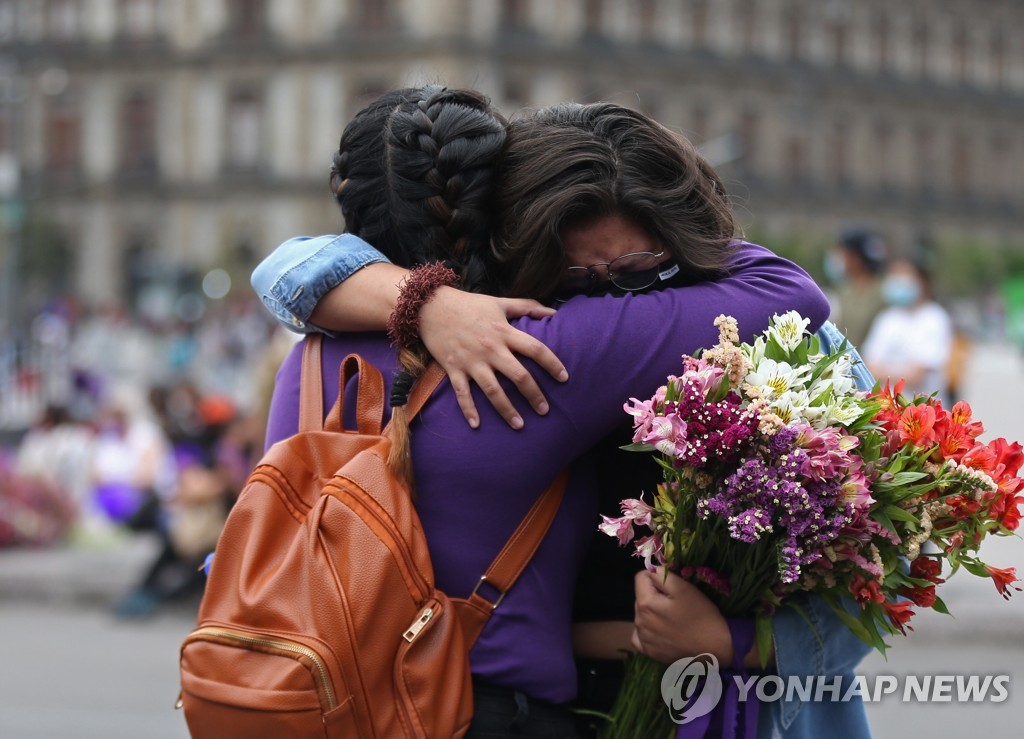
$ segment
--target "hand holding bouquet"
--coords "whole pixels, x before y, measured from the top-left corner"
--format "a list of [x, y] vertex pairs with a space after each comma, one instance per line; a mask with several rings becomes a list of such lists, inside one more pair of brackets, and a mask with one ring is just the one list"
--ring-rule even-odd
[[[977, 550], [987, 533], [1007, 534], [1018, 528], [1023, 481], [1017, 475], [1024, 458], [1021, 445], [998, 439], [986, 445], [977, 440], [983, 429], [964, 402], [947, 412], [935, 398], [903, 398], [900, 384], [870, 393], [857, 390], [852, 373], [854, 360], [845, 347], [823, 353], [818, 338], [804, 334], [809, 321], [792, 312], [774, 318], [768, 330], [751, 344], [739, 344], [736, 320], [722, 315], [717, 321], [719, 344], [694, 356], [684, 356], [681, 376], [671, 376], [650, 400], [631, 399], [624, 409], [634, 417], [634, 451], [653, 452], [665, 475], [652, 501], [623, 500], [621, 518], [606, 518], [599, 528], [625, 545], [632, 541], [650, 569], [660, 565], [698, 584], [726, 616], [755, 616], [758, 648], [764, 662], [771, 648], [770, 614], [795, 592], [808, 590], [822, 597], [857, 636], [884, 652], [886, 635], [905, 631], [915, 607], [947, 611], [935, 593], [942, 562], [994, 580], [998, 591], [1008, 598], [1016, 572], [988, 567], [977, 558]], [[660, 673], [638, 656], [632, 660], [623, 693], [613, 712], [612, 734], [642, 725], [656, 710], [663, 726], [668, 714], [658, 700]], [[853, 616], [842, 604], [852, 598], [860, 607]], [[637, 539], [635, 526], [651, 531]], [[649, 691], [654, 701], [637, 699]]]

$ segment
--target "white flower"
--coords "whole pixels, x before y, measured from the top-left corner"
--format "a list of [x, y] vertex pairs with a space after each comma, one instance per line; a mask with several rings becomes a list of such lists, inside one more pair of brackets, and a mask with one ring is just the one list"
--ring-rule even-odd
[[844, 402], [840, 402], [827, 406], [822, 416], [825, 426], [842, 425], [847, 425], [851, 424], [859, 418], [863, 411], [856, 403]]
[[787, 425], [808, 419], [807, 413], [816, 414], [816, 409], [811, 408], [810, 404], [811, 400], [806, 391], [794, 391], [790, 390], [783, 393], [769, 405], [769, 409], [783, 420]]
[[742, 343], [741, 348], [750, 361], [752, 366], [756, 367], [763, 361], [766, 347], [766, 342], [762, 334], [755, 338], [753, 345]]
[[808, 377], [808, 369], [804, 367], [794, 367], [787, 363], [764, 358], [756, 365], [755, 369], [744, 378], [744, 382], [757, 388], [761, 397], [771, 400], [778, 398], [791, 389], [801, 387]]
[[785, 351], [790, 352], [797, 348], [804, 341], [804, 333], [811, 320], [802, 317], [797, 311], [789, 311], [781, 316], [773, 315], [772, 323], [768, 330], [769, 337], [774, 338]]

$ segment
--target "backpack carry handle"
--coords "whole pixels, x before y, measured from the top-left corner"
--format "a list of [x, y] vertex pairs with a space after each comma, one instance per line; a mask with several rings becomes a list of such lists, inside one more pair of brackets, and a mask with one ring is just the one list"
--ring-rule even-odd
[[[384, 383], [380, 372], [371, 364], [358, 355], [350, 354], [343, 360], [340, 371], [340, 382], [338, 399], [325, 419], [323, 410], [322, 355], [322, 336], [318, 334], [306, 338], [303, 353], [300, 385], [299, 416], [299, 432], [324, 430], [338, 432], [343, 430], [343, 402], [345, 387], [352, 376], [359, 375], [357, 391], [357, 431], [362, 434], [379, 435], [388, 431], [385, 427], [382, 433], [382, 423], [384, 408]], [[411, 422], [447, 374], [433, 361], [414, 385], [407, 406], [408, 417]]]
[[366, 435], [380, 435], [382, 430], [382, 422], [384, 407], [384, 383], [381, 373], [371, 364], [358, 355], [350, 354], [342, 361], [340, 373], [340, 383], [338, 399], [325, 420], [323, 427], [325, 431], [339, 432], [344, 430], [344, 395], [348, 382], [358, 374], [356, 405], [356, 414], [357, 432]]

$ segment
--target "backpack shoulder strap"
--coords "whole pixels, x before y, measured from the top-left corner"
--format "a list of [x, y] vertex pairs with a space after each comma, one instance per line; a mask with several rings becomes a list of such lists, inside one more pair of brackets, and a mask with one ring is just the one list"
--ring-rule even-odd
[[[478, 582], [468, 599], [453, 599], [467, 640], [467, 647], [471, 647], [479, 636], [493, 611], [498, 607], [505, 595], [512, 587], [543, 541], [560, 507], [568, 477], [568, 469], [562, 471], [536, 501], [498, 555]], [[499, 593], [492, 603], [479, 592], [484, 583]]]
[[299, 413], [299, 432], [306, 432], [322, 430], [324, 418], [323, 409], [323, 390], [321, 364], [322, 346], [322, 337], [319, 333], [307, 337], [304, 344], [300, 380]]

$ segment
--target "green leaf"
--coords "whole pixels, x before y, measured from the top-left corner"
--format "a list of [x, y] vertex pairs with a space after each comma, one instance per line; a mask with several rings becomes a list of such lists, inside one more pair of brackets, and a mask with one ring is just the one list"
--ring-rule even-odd
[[886, 505], [883, 509], [889, 518], [898, 520], [917, 525], [919, 521], [918, 517], [898, 506], [892, 505]]
[[766, 669], [771, 654], [773, 641], [772, 626], [772, 621], [770, 616], [764, 615], [759, 615], [755, 617], [755, 629], [756, 643], [760, 664], [762, 669]]
[[651, 452], [656, 450], [652, 445], [640, 442], [638, 442], [618, 447], [622, 450], [632, 452]]
[[932, 607], [932, 609], [940, 613], [948, 615], [952, 615], [948, 609], [948, 608], [942, 599], [936, 596], [935, 602]]
[[891, 532], [898, 536], [895, 526], [887, 514], [882, 510], [871, 511], [871, 517]]

